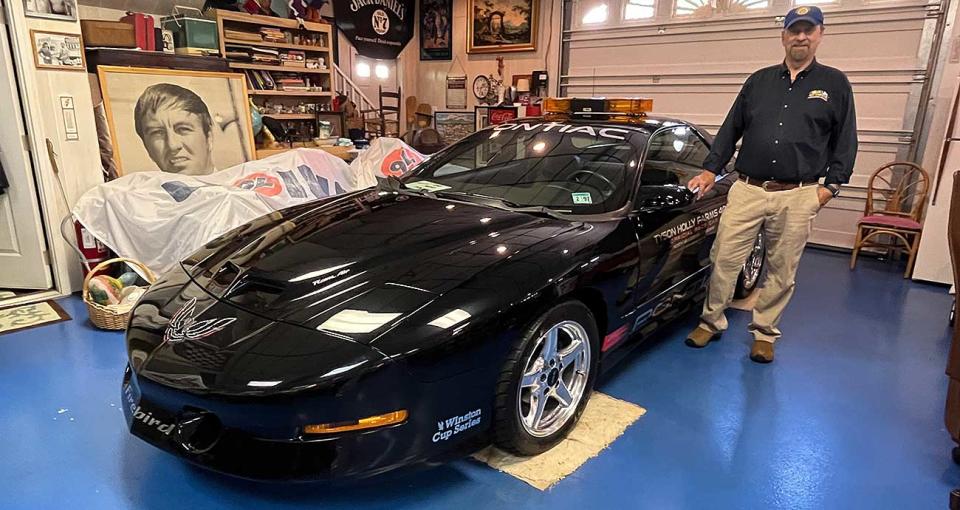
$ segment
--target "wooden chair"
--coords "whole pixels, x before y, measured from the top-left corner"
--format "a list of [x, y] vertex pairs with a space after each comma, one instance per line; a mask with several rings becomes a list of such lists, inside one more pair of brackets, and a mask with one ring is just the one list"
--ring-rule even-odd
[[[379, 108], [360, 111], [364, 119], [365, 130], [369, 138], [378, 137], [399, 137], [401, 124], [401, 102], [402, 92], [400, 88], [395, 92], [384, 91], [382, 86], [378, 86], [379, 104]], [[392, 104], [384, 104], [386, 99]], [[374, 113], [373, 117], [367, 116]]]
[[[867, 199], [863, 217], [858, 222], [858, 228], [850, 263], [851, 270], [855, 267], [858, 254], [862, 248], [877, 248], [886, 249], [889, 255], [896, 251], [908, 251], [909, 257], [903, 278], [908, 278], [912, 272], [922, 232], [922, 218], [929, 187], [929, 174], [921, 167], [911, 162], [894, 162], [878, 168], [871, 176], [867, 185]], [[888, 236], [889, 242], [878, 240], [878, 236]], [[878, 205], [879, 201], [883, 204], [882, 208]]]

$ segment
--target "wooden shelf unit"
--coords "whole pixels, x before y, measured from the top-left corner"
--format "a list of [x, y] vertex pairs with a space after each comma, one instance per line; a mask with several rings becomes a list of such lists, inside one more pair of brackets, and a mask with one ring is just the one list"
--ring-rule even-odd
[[328, 53], [332, 50], [326, 46], [320, 46], [302, 45], [286, 43], [280, 43], [264, 41], [261, 42], [247, 41], [235, 39], [224, 38], [224, 42], [223, 46], [229, 45], [234, 46], [263, 47], [299, 50], [307, 52], [315, 52]]
[[265, 70], [270, 71], [315, 74], [328, 74], [332, 71], [328, 69], [311, 69], [298, 67], [252, 64], [237, 62], [229, 62], [228, 64], [231, 68], [238, 69]]
[[316, 114], [283, 114], [263, 113], [262, 116], [272, 118], [276, 120], [312, 120], [316, 118]]
[[305, 91], [289, 90], [248, 90], [248, 95], [259, 96], [275, 96], [298, 97], [314, 97], [312, 98], [332, 97], [332, 92]]
[[[293, 20], [217, 9], [215, 13], [219, 36], [221, 54], [226, 57], [226, 47], [260, 48], [279, 51], [282, 55], [288, 51], [301, 51], [307, 59], [323, 58], [326, 68], [322, 69], [312, 69], [268, 64], [241, 59], [227, 59], [229, 67], [236, 72], [244, 73], [247, 77], [248, 96], [256, 104], [262, 107], [266, 104], [283, 106], [289, 113], [273, 114], [274, 108], [261, 108], [264, 116], [282, 122], [288, 129], [292, 127], [306, 137], [316, 129], [316, 114], [293, 113], [304, 104], [314, 104], [318, 110], [323, 105], [330, 106], [333, 98], [332, 51], [332, 28], [327, 24]], [[262, 84], [265, 80], [264, 72], [276, 83], [278, 77], [276, 73], [295, 74], [311, 84], [322, 87], [322, 91], [280, 90], [259, 90], [253, 87], [251, 74]], [[318, 45], [294, 43], [288, 35], [288, 42], [258, 41], [247, 40], [243, 37], [227, 37], [225, 31], [236, 31], [259, 35], [260, 29], [265, 27], [276, 28], [286, 33], [304, 36], [314, 36], [319, 33]], [[257, 159], [282, 152], [289, 149], [257, 149]], [[307, 37], [305, 42], [311, 42], [312, 37]]]

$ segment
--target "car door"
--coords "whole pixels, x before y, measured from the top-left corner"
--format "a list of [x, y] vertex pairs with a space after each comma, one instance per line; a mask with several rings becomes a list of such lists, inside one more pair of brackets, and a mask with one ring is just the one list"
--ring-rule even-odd
[[686, 187], [687, 182], [702, 171], [702, 163], [709, 152], [709, 146], [697, 130], [687, 124], [673, 124], [657, 131], [650, 137], [642, 164], [640, 178], [632, 215], [640, 246], [640, 268], [636, 292], [639, 323], [646, 322], [679, 298], [686, 297], [690, 290], [701, 287], [708, 273], [710, 244], [727, 197], [723, 189], [710, 192], [699, 200]]

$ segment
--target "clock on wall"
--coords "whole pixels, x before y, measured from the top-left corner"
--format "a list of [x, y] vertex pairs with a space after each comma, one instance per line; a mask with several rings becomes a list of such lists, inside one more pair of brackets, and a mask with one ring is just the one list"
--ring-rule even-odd
[[487, 97], [490, 92], [491, 87], [490, 80], [486, 76], [480, 75], [476, 77], [473, 83], [473, 92], [475, 96], [478, 100], [483, 100]]

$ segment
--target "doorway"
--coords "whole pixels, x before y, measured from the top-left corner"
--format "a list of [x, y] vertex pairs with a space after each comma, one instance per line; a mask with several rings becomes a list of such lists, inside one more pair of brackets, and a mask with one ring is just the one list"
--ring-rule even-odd
[[0, 111], [13, 113], [0, 122], [0, 306], [27, 301], [33, 294], [46, 292], [53, 288], [47, 240], [42, 219], [38, 188], [29, 151], [22, 108], [7, 24], [0, 24]]

